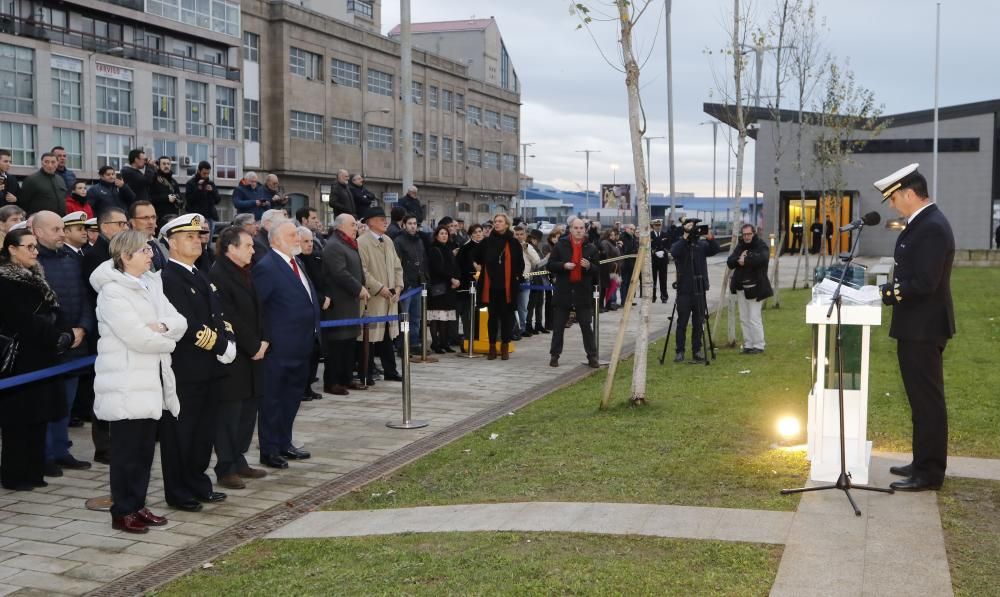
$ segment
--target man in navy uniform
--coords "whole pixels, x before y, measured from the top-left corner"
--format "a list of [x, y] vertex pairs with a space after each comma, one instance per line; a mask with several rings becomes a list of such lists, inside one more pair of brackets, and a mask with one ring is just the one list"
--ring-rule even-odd
[[912, 413], [912, 464], [890, 468], [890, 472], [906, 478], [889, 486], [899, 491], [921, 491], [940, 488], [944, 480], [947, 456], [947, 413], [944, 394], [943, 351], [956, 330], [950, 284], [950, 278], [955, 250], [955, 242], [949, 222], [928, 196], [926, 179], [917, 171], [918, 164], [911, 164], [874, 183], [893, 209], [906, 219], [906, 227], [900, 234], [895, 245], [893, 281], [880, 287], [883, 304], [892, 306], [893, 315], [889, 335], [897, 340], [897, 353], [900, 370]]
[[659, 295], [661, 302], [666, 303], [668, 298], [667, 283], [669, 257], [667, 253], [671, 247], [670, 234], [662, 228], [663, 219], [656, 219], [651, 222], [650, 239], [650, 250], [652, 254], [651, 265], [653, 281], [653, 302], [657, 301], [657, 289], [659, 289]]
[[172, 355], [172, 365], [176, 378], [181, 411], [177, 418], [166, 411], [160, 421], [161, 458], [166, 502], [172, 507], [187, 511], [201, 511], [201, 502], [220, 502], [226, 498], [226, 494], [214, 491], [211, 480], [205, 472], [210, 462], [216, 430], [219, 390], [218, 385], [225, 375], [224, 366], [232, 362], [236, 355], [235, 337], [231, 326], [225, 321], [217, 291], [205, 273], [193, 266], [202, 251], [200, 236], [204, 216], [194, 213], [175, 218], [162, 227], [161, 233], [168, 239], [170, 257], [161, 274], [165, 296], [188, 321], [188, 330], [178, 343]]

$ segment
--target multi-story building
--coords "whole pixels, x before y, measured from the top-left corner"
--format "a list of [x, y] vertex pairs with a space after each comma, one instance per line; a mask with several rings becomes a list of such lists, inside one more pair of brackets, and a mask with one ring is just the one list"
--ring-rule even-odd
[[12, 149], [16, 174], [28, 174], [38, 169], [40, 155], [57, 144], [67, 148], [70, 168], [82, 179], [96, 179], [98, 167], [107, 164], [120, 168], [131, 148], [144, 147], [149, 157], [170, 156], [177, 162], [178, 180], [183, 183], [202, 159], [213, 163], [221, 191], [236, 186], [243, 162], [238, 116], [241, 99], [240, 45], [240, 3], [236, 0], [191, 3], [183, 0], [4, 0], [0, 6], [0, 147]]
[[[246, 0], [242, 3], [243, 35], [245, 168], [278, 173], [293, 209], [304, 204], [320, 205], [327, 196], [338, 168], [363, 173], [372, 192], [388, 198], [401, 194], [401, 165], [402, 92], [409, 92], [413, 100], [413, 148], [414, 180], [430, 209], [428, 220], [457, 214], [469, 221], [487, 219], [492, 211], [509, 209], [518, 189], [519, 93], [471, 76], [467, 64], [416, 48], [413, 52], [413, 84], [410, 90], [400, 90], [400, 46], [396, 41], [308, 8], [298, 1]], [[379, 14], [378, 2], [371, 2], [374, 16]]]

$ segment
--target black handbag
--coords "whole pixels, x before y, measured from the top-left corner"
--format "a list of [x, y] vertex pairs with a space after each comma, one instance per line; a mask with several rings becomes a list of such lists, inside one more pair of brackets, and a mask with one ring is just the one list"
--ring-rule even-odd
[[16, 335], [8, 335], [4, 333], [0, 333], [0, 376], [6, 377], [13, 373], [19, 350], [19, 341]]
[[430, 287], [429, 292], [429, 296], [434, 297], [442, 296], [446, 294], [448, 290], [448, 286], [447, 283], [442, 282], [440, 283], [433, 283]]

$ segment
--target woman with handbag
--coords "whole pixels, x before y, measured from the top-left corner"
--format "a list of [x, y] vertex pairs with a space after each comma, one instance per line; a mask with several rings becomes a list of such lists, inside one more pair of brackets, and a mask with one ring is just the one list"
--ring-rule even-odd
[[[4, 300], [4, 308], [0, 310], [0, 361], [5, 366], [0, 375], [4, 377], [27, 373], [57, 365], [59, 356], [77, 343], [69, 325], [61, 320], [57, 298], [45, 279], [38, 261], [38, 241], [29, 229], [18, 229], [10, 232], [4, 237], [0, 254], [0, 295]], [[68, 415], [62, 377], [54, 376], [0, 391], [0, 436], [3, 440], [0, 455], [0, 485], [7, 489], [28, 491], [48, 485], [43, 479], [47, 425]]]
[[497, 356], [496, 343], [498, 335], [501, 341], [500, 354], [502, 360], [509, 360], [509, 344], [513, 337], [514, 317], [520, 284], [524, 269], [524, 259], [521, 247], [510, 228], [510, 218], [504, 213], [498, 213], [493, 217], [491, 233], [480, 243], [473, 260], [480, 265], [482, 269], [478, 282], [478, 295], [481, 303], [488, 308], [488, 360], [495, 360]]
[[457, 320], [457, 290], [460, 285], [461, 274], [453, 251], [450, 244], [450, 234], [447, 226], [438, 226], [434, 231], [432, 244], [428, 249], [428, 258], [431, 284], [428, 293], [427, 323], [433, 340], [431, 349], [438, 354], [455, 352], [448, 344], [448, 323]]

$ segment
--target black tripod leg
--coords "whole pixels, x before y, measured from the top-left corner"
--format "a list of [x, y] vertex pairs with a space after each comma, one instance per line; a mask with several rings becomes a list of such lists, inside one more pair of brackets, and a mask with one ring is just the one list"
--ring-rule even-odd
[[[703, 313], [706, 336], [712, 360], [717, 359], [716, 348], [711, 332], [710, 317], [707, 307], [707, 300], [703, 292], [702, 297]], [[709, 359], [706, 358], [706, 365]]]
[[861, 517], [861, 512], [854, 500], [848, 488], [844, 488], [843, 490], [853, 509], [856, 516]]
[[895, 490], [891, 488], [886, 488], [876, 487], [864, 485], [851, 485], [850, 489], [855, 489], [859, 490], [881, 492], [885, 493], [894, 494]]
[[673, 325], [677, 307], [675, 299], [671, 315], [669, 317], [668, 329], [664, 339], [664, 345], [662, 353], [659, 359], [659, 362], [662, 366], [665, 362], [665, 360], [669, 346], [669, 340]]
[[837, 489], [836, 485], [819, 485], [821, 486], [805, 487], [789, 489], [784, 489], [780, 490], [780, 494], [785, 495], [817, 491], [833, 489]]

